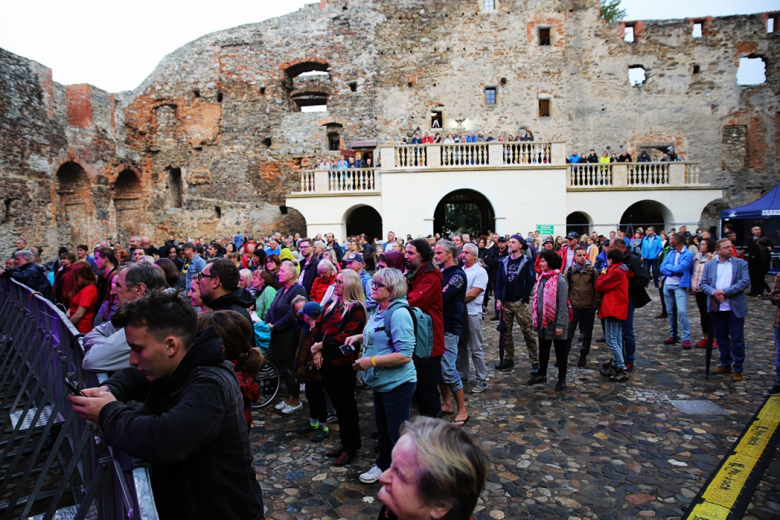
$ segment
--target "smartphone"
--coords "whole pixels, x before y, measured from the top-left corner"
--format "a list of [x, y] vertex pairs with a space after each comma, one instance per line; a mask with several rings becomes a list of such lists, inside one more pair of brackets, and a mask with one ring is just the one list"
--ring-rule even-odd
[[344, 356], [346, 356], [350, 354], [355, 351], [355, 347], [351, 345], [345, 345], [347, 344], [340, 346], [339, 348]]
[[66, 386], [71, 392], [74, 395], [82, 397], [86, 397], [74, 382], [68, 378], [65, 379], [65, 384]]

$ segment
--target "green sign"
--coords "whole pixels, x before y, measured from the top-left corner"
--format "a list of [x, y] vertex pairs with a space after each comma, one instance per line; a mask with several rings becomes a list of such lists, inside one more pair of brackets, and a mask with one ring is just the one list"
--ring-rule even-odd
[[537, 232], [541, 235], [550, 235], [554, 234], [554, 226], [552, 225], [537, 225]]

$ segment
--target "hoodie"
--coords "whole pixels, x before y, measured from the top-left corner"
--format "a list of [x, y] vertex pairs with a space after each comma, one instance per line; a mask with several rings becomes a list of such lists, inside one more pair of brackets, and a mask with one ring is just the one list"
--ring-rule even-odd
[[255, 305], [255, 300], [250, 292], [242, 288], [238, 288], [236, 291], [224, 295], [213, 300], [203, 300], [205, 306], [215, 311], [222, 310], [233, 310], [238, 312], [248, 320], [251, 325], [253, 322], [247, 310]]
[[389, 251], [380, 255], [384, 258], [388, 268], [394, 268], [404, 272], [405, 268], [404, 254], [400, 252], [396, 251]]
[[631, 273], [628, 267], [622, 263], [617, 263], [608, 268], [607, 272], [596, 279], [596, 290], [602, 295], [602, 299], [599, 311], [599, 318], [604, 319], [610, 317], [625, 321], [628, 319], [629, 283], [629, 276]]
[[442, 284], [442, 272], [435, 267], [432, 262], [424, 262], [412, 273], [407, 273], [407, 280], [409, 287], [407, 295], [407, 300], [409, 305], [420, 309], [432, 318], [434, 341], [431, 357], [437, 357], [443, 355], [445, 350], [444, 337]]
[[[119, 371], [105, 383], [117, 400], [104, 405], [99, 415], [99, 423], [106, 436], [107, 444], [144, 460], [151, 465], [152, 487], [160, 519], [264, 519], [262, 492], [253, 468], [246, 423], [243, 412], [243, 398], [232, 363], [222, 359], [222, 339], [213, 326], [201, 331], [173, 373], [165, 379], [151, 383], [134, 366]], [[144, 405], [128, 406], [129, 401], [136, 401]]]

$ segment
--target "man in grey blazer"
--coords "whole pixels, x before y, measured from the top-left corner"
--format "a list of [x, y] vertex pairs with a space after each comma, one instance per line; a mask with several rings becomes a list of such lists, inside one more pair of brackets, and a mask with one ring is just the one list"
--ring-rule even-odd
[[714, 374], [733, 374], [733, 381], [741, 381], [745, 354], [744, 321], [748, 313], [747, 298], [745, 292], [750, 285], [748, 266], [746, 261], [733, 257], [733, 245], [727, 238], [716, 241], [717, 260], [706, 263], [703, 271], [700, 287], [708, 297], [708, 309], [711, 313], [715, 304], [715, 335], [720, 353], [720, 366], [713, 371]]

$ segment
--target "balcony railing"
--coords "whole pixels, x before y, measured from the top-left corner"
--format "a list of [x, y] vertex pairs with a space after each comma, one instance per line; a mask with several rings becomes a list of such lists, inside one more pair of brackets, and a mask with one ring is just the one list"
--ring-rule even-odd
[[493, 142], [442, 144], [422, 144], [387, 146], [381, 148], [382, 169], [460, 168], [485, 167], [528, 167], [565, 164], [565, 144], [558, 142]]
[[683, 162], [654, 162], [650, 163], [621, 163], [599, 164], [578, 163], [569, 165], [568, 170], [568, 187], [573, 188], [589, 188], [588, 189], [626, 187], [661, 187], [695, 185], [699, 185], [699, 163]]
[[301, 170], [301, 188], [300, 193], [336, 193], [351, 192], [358, 193], [363, 192], [370, 193], [379, 191], [379, 170], [374, 168], [361, 168], [357, 169]]

